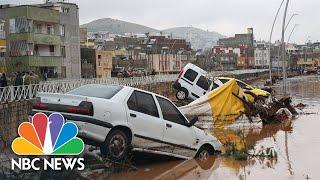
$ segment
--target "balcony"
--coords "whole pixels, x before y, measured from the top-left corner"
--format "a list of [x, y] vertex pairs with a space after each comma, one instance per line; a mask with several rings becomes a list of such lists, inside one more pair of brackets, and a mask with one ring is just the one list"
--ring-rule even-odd
[[8, 12], [9, 18], [18, 17], [24, 17], [24, 16], [28, 19], [45, 22], [58, 23], [59, 23], [59, 20], [60, 16], [59, 11], [46, 8], [42, 8], [33, 6], [29, 6], [28, 5], [24, 6], [19, 6], [11, 8], [12, 9]]
[[11, 41], [18, 41], [25, 40], [31, 43], [38, 44], [58, 45], [62, 44], [61, 37], [58, 35], [51, 34], [47, 34], [29, 33], [17, 33], [15, 34], [11, 34], [10, 36]]
[[10, 64], [14, 66], [17, 65], [24, 64], [25, 66], [42, 67], [55, 67], [62, 66], [63, 64], [63, 58], [60, 56], [22, 56], [20, 57], [10, 57]]

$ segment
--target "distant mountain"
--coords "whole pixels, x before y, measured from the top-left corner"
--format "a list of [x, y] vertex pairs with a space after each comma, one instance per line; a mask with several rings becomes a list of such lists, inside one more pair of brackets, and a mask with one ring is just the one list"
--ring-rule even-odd
[[137, 24], [119, 20], [110, 18], [105, 18], [101, 19], [95, 20], [89, 23], [81, 25], [80, 27], [83, 28], [88, 28], [89, 33], [90, 32], [99, 31], [107, 31], [113, 33], [124, 35], [125, 33], [132, 32], [134, 33], [159, 32], [158, 30], [145, 26]]
[[190, 27], [175, 27], [177, 28], [172, 28], [164, 30], [162, 31], [166, 34], [172, 34], [174, 38], [175, 37], [180, 37], [186, 39], [186, 40], [191, 42], [192, 48], [196, 50], [197, 49], [203, 49], [210, 48], [214, 45], [215, 45], [219, 38], [222, 38], [227, 37], [216, 32], [206, 31], [198, 28]]
[[224, 36], [216, 32], [212, 32], [203, 30], [198, 28], [190, 27], [179, 27], [162, 30], [159, 30], [145, 26], [137, 24], [110, 18], [104, 18], [102, 19], [98, 19], [86, 24], [79, 26], [82, 28], [87, 28], [89, 32], [100, 31], [106, 31], [117, 34], [123, 35], [128, 32], [139, 33], [144, 33], [148, 32], [152, 34], [158, 33], [162, 32], [163, 34], [170, 35], [172, 34], [174, 38], [175, 37], [183, 38], [191, 42], [192, 48], [196, 50], [210, 48], [217, 43], [216, 42], [219, 38], [223, 38]]

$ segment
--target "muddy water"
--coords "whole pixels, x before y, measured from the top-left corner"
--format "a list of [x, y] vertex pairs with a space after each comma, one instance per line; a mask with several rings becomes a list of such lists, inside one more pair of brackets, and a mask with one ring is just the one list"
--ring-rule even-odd
[[[277, 179], [281, 180], [286, 179], [320, 179], [320, 168], [318, 163], [320, 162], [320, 102], [320, 77], [314, 76], [300, 77], [289, 79], [287, 84], [288, 88], [287, 94], [293, 97], [294, 104], [303, 103], [307, 105], [304, 109], [298, 110], [299, 114], [293, 121], [285, 124], [277, 125], [258, 126], [253, 128], [226, 130], [222, 132], [225, 137], [229, 137], [233, 140], [238, 141], [240, 145], [252, 145], [257, 150], [265, 148], [271, 148], [278, 153], [276, 158], [250, 157], [245, 161], [239, 161], [221, 156], [212, 157], [210, 163], [202, 164], [194, 159], [186, 161], [184, 160], [171, 160], [166, 159], [162, 160], [161, 157], [148, 157], [143, 155], [136, 161], [137, 171], [112, 175], [110, 179], [242, 179], [257, 179], [261, 180]], [[273, 87], [280, 96], [282, 89], [280, 84]], [[139, 162], [142, 158], [144, 162]]]

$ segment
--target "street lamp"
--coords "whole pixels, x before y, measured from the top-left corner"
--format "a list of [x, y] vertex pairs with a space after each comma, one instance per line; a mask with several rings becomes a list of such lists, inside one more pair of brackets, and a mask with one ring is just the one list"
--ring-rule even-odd
[[293, 18], [294, 17], [300, 14], [295, 13], [293, 14], [292, 14], [287, 24], [286, 23], [285, 31], [286, 31], [290, 23]]
[[281, 46], [282, 44], [282, 60], [283, 76], [283, 87], [284, 95], [286, 95], [286, 72], [285, 55], [286, 55], [285, 48], [284, 38], [285, 32], [286, 19], [287, 13], [289, 2], [289, 0], [287, 0], [286, 4], [283, 18], [282, 31]]
[[288, 44], [290, 40], [293, 33], [297, 26], [299, 26], [299, 24], [295, 24], [291, 32], [290, 33], [289, 38], [288, 36], [287, 44]]
[[[287, 44], [288, 44], [290, 40], [293, 33], [297, 26], [299, 26], [299, 24], [295, 24], [292, 30], [289, 35], [287, 42]], [[291, 65], [290, 66], [289, 61], [291, 58], [291, 54], [289, 54], [288, 62], [289, 66], [290, 69]]]
[[275, 17], [273, 23], [270, 34], [269, 43], [269, 74], [270, 82], [272, 85], [272, 69], [271, 54], [271, 44], [272, 36], [275, 24], [279, 13], [281, 9], [284, 2], [284, 0], [282, 0], [282, 1], [279, 8], [278, 9]]

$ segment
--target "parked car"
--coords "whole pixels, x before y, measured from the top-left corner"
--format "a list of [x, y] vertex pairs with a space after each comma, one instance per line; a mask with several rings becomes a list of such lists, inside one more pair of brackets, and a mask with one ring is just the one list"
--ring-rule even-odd
[[[255, 102], [253, 101], [260, 99], [258, 100], [263, 100], [269, 97], [270, 94], [271, 93], [265, 90], [254, 87], [240, 80], [236, 79], [238, 86], [245, 90], [246, 97], [248, 98], [249, 102]], [[217, 86], [220, 86], [224, 84], [233, 78], [225, 77], [215, 77], [213, 81]]]
[[176, 98], [179, 100], [191, 99], [194, 100], [204, 95], [212, 90], [212, 82], [207, 78], [206, 77], [207, 72], [195, 65], [190, 63], [188, 63], [180, 72], [177, 79], [173, 84], [173, 88], [177, 90], [176, 94]]
[[136, 77], [140, 77], [148, 75], [147, 74], [146, 70], [143, 68], [133, 68], [133, 72], [132, 76]]
[[202, 157], [206, 157], [212, 154], [216, 151], [221, 151], [221, 143], [213, 136], [194, 126], [197, 119], [188, 120], [170, 100], [157, 94], [134, 88], [125, 86], [103, 85], [92, 84], [82, 86], [64, 94], [48, 93], [39, 93], [33, 105], [32, 115], [38, 112], [42, 112], [49, 115], [53, 112], [59, 112], [64, 116], [66, 120], [76, 123], [79, 129], [79, 136], [83, 138], [86, 142], [100, 147], [101, 152], [114, 160], [124, 160], [132, 146], [133, 150], [168, 155], [183, 158]]
[[124, 71], [125, 71], [125, 68], [123, 67], [114, 67], [111, 72], [111, 76], [113, 77], [117, 77], [122, 76]]

